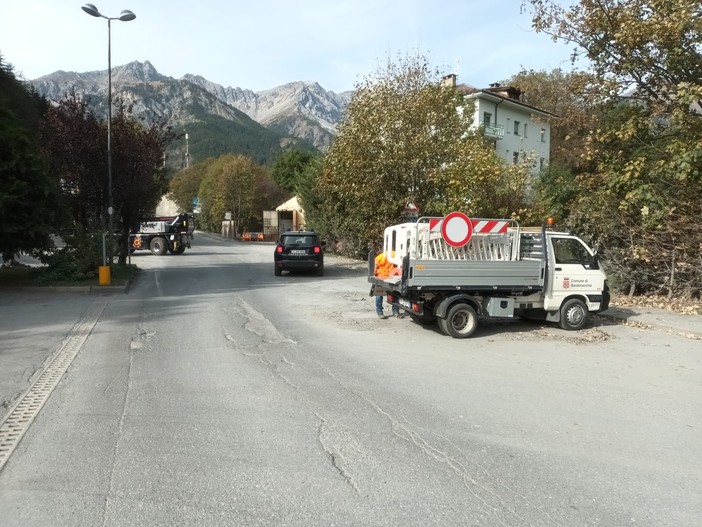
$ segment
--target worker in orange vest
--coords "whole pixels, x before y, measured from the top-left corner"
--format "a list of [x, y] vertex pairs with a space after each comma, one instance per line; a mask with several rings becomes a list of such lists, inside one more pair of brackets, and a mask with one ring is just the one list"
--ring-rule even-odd
[[391, 274], [394, 268], [394, 264], [388, 260], [384, 252], [380, 252], [375, 258], [375, 266], [374, 275], [379, 278], [388, 278]]
[[[381, 252], [375, 256], [375, 262], [374, 275], [379, 278], [384, 279], [389, 277], [389, 276], [397, 274], [396, 269], [399, 269], [391, 262], [389, 262], [384, 252]], [[376, 306], [376, 312], [379, 318], [385, 318], [383, 307], [383, 296], [375, 296]], [[398, 306], [392, 306], [392, 314], [397, 317], [402, 318]]]

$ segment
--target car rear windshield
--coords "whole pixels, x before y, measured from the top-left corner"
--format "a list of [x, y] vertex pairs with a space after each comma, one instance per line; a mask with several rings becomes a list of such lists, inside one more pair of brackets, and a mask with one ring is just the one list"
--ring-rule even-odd
[[318, 244], [316, 235], [283, 235], [281, 238], [281, 244], [285, 246], [313, 246]]

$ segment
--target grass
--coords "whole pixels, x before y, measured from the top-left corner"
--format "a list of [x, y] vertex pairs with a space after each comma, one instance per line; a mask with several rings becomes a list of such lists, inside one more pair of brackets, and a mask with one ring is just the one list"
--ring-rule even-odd
[[[0, 269], [0, 288], [23, 287], [62, 286], [64, 287], [77, 286], [99, 286], [98, 271], [96, 268], [94, 275], [85, 278], [75, 279], [58, 279], [48, 276], [48, 268], [42, 267], [33, 267], [18, 266], [10, 268], [4, 268]], [[140, 272], [139, 268], [134, 265], [112, 265], [110, 271], [111, 285], [121, 286], [126, 284]]]

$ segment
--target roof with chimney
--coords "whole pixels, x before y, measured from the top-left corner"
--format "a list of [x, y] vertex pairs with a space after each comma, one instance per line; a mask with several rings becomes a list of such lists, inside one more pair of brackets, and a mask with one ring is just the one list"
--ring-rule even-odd
[[553, 113], [522, 102], [521, 98], [524, 93], [521, 89], [511, 86], [506, 86], [497, 82], [493, 83], [487, 88], [481, 89], [466, 83], [457, 84], [457, 74], [450, 74], [443, 77], [441, 83], [444, 86], [453, 87], [458, 91], [466, 96], [475, 97], [481, 97], [492, 99], [496, 101], [503, 100], [517, 105], [534, 112], [542, 114], [549, 117], [559, 117]]

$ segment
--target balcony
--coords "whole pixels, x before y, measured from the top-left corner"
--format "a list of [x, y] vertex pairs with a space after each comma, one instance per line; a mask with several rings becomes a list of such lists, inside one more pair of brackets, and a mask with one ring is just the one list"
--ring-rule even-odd
[[481, 128], [483, 131], [485, 137], [487, 138], [496, 140], [504, 138], [504, 126], [500, 125], [483, 122], [481, 124]]

